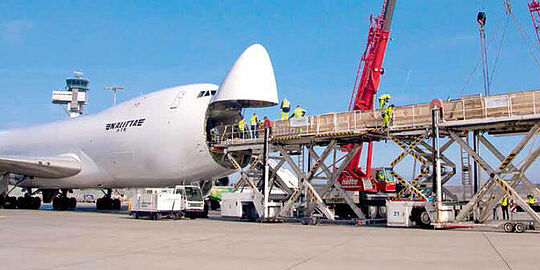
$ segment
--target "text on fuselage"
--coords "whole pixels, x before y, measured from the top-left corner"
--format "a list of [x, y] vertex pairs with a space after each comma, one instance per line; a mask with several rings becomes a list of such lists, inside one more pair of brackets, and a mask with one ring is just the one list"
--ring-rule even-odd
[[146, 119], [142, 118], [143, 119], [130, 120], [119, 122], [106, 124], [105, 129], [106, 130], [114, 130], [117, 132], [121, 132], [125, 131], [129, 128], [134, 127], [138, 127], [142, 126]]

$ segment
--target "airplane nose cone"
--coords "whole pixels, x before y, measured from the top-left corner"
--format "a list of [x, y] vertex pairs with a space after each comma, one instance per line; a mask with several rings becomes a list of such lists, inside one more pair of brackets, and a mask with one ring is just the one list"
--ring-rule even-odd
[[272, 106], [278, 104], [278, 99], [276, 81], [271, 61], [267, 51], [261, 44], [253, 44], [244, 51], [238, 58], [219, 87], [218, 91], [211, 102], [212, 104], [225, 101], [229, 102], [233, 101], [237, 102], [243, 107], [261, 107]]

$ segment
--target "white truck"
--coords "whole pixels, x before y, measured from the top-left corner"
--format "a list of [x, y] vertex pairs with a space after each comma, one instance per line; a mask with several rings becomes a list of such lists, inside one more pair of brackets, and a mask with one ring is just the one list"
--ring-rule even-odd
[[136, 196], [131, 200], [130, 209], [130, 215], [132, 215], [136, 218], [143, 216], [149, 217], [154, 220], [163, 217], [178, 218], [184, 216], [194, 218], [204, 213], [204, 202], [200, 188], [197, 186], [189, 186], [181, 185], [174, 188], [166, 188], [160, 189], [152, 188], [142, 189], [138, 190]]

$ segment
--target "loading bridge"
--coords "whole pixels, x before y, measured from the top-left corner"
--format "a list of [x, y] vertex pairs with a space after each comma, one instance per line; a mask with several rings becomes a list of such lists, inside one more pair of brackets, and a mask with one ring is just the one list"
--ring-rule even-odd
[[[276, 121], [271, 132], [259, 131], [261, 138], [251, 138], [248, 133], [241, 132], [233, 126], [220, 126], [210, 144], [212, 151], [223, 154], [223, 158], [229, 159], [241, 176], [236, 188], [246, 185], [253, 189], [260, 205], [256, 206], [259, 216], [266, 218], [280, 216], [287, 217], [302, 203], [305, 209], [302, 215], [311, 216], [316, 210], [330, 220], [336, 218], [324, 200], [332, 190], [338, 192], [359, 219], [366, 218], [365, 210], [359, 208], [352, 197], [337, 180], [353, 156], [360, 150], [361, 142], [386, 140], [396, 143], [403, 151], [389, 163], [393, 176], [404, 188], [396, 194], [395, 198], [407, 198], [417, 200], [427, 200], [427, 194], [421, 190], [431, 185], [434, 148], [428, 141], [434, 138], [432, 130], [432, 108], [440, 108], [439, 137], [447, 141], [438, 149], [443, 170], [441, 177], [443, 198], [447, 200], [457, 200], [456, 196], [445, 188], [444, 184], [456, 174], [456, 165], [444, 152], [455, 143], [460, 147], [459, 161], [461, 165], [463, 185], [467, 188], [465, 198], [470, 199], [456, 218], [459, 222], [470, 218], [472, 212], [476, 220], [485, 221], [498, 201], [506, 195], [524, 209], [536, 222], [540, 223], [540, 217], [519, 195], [514, 188], [521, 182], [530, 192], [540, 199], [540, 190], [523, 174], [540, 154], [540, 146], [531, 151], [519, 167], [511, 163], [538, 132], [540, 125], [540, 112], [537, 107], [540, 102], [540, 90], [527, 91], [487, 96], [474, 95], [445, 101], [435, 100], [431, 102], [397, 107], [393, 109], [390, 126], [383, 128], [381, 110], [330, 113], [302, 118]], [[269, 211], [268, 190], [280, 186], [276, 171], [284, 164], [288, 165], [299, 179], [298, 189], [287, 191], [288, 198], [277, 211]], [[519, 136], [524, 137], [506, 157], [486, 138], [485, 134], [492, 135]], [[407, 179], [392, 169], [407, 156], [411, 156], [425, 166], [414, 179]], [[475, 143], [485, 146], [502, 163], [497, 166], [491, 166], [479, 152]], [[473, 188], [475, 166], [484, 171], [490, 178], [480, 186]], [[250, 165], [243, 169], [235, 159], [239, 153], [250, 153], [252, 157]], [[262, 167], [267, 169], [262, 177], [250, 178], [247, 172]], [[313, 179], [324, 180], [325, 184], [318, 188], [314, 188]], [[269, 158], [277, 161], [276, 167], [263, 166]], [[315, 147], [321, 148], [322, 152], [315, 151]], [[300, 155], [296, 162], [293, 155]], [[302, 159], [307, 154], [307, 163]]]

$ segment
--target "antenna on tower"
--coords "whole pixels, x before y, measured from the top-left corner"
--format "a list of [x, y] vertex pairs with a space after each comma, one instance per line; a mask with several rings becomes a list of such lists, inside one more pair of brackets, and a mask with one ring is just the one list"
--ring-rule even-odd
[[103, 89], [112, 91], [113, 95], [113, 106], [115, 106], [117, 101], [117, 91], [120, 90], [124, 89], [123, 87], [117, 86], [108, 86], [110, 87], [106, 87]]

